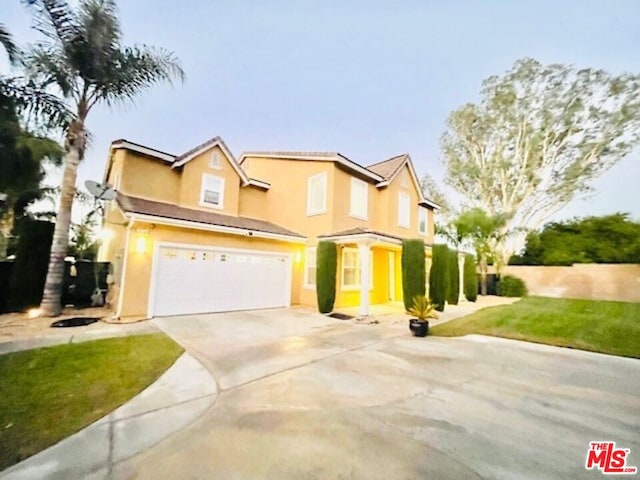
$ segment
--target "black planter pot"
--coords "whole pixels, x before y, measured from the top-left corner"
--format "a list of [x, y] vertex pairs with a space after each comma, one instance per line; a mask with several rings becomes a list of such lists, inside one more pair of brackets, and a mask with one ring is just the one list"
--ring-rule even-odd
[[421, 322], [416, 319], [410, 319], [409, 323], [409, 327], [414, 336], [421, 337], [425, 337], [428, 333], [429, 325], [429, 321]]

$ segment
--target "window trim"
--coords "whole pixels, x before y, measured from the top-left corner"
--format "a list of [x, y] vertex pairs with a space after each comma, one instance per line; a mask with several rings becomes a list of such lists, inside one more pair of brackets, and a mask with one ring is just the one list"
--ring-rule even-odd
[[[360, 253], [359, 248], [349, 247], [344, 247], [341, 254], [340, 277], [341, 282], [340, 285], [342, 291], [357, 291], [361, 289], [361, 282], [354, 285], [345, 285], [344, 277], [345, 269], [345, 254], [355, 252], [357, 256], [357, 265], [355, 268], [360, 270], [360, 277], [362, 276], [361, 272]], [[373, 263], [374, 257], [372, 248], [369, 250], [370, 260], [370, 283], [369, 290], [372, 291], [374, 287]]]
[[[410, 197], [407, 193], [403, 192], [398, 192], [398, 208], [397, 212], [398, 216], [398, 226], [402, 228], [410, 228]], [[402, 203], [401, 198], [406, 198], [406, 224], [402, 222], [402, 217], [401, 213]]]
[[315, 267], [317, 272], [317, 247], [307, 247], [305, 250], [304, 278], [303, 279], [303, 288], [313, 290], [317, 289], [316, 288], [315, 278], [314, 280], [314, 284], [308, 283], [309, 263], [309, 255], [312, 251], [316, 257], [316, 263]]
[[[419, 234], [424, 236], [428, 236], [428, 209], [422, 206], [418, 206], [418, 232]], [[423, 214], [424, 212], [424, 227], [425, 227], [424, 231], [420, 229], [421, 221], [421, 214]]]
[[[225, 179], [221, 177], [205, 173], [202, 175], [201, 188], [199, 200], [199, 205], [209, 208], [220, 209], [224, 209], [224, 199], [225, 183]], [[220, 200], [218, 205], [213, 204], [209, 202], [204, 202], [205, 190], [205, 185], [208, 179], [214, 179], [220, 181]]]
[[[327, 175], [326, 171], [321, 173], [315, 174], [308, 177], [307, 184], [307, 216], [311, 216], [323, 214], [327, 212]], [[320, 208], [316, 209], [312, 209], [312, 194], [311, 187], [315, 179], [319, 179], [321, 183], [322, 193], [322, 204]]]
[[[368, 184], [361, 180], [351, 176], [350, 191], [350, 195], [349, 216], [359, 219], [364, 220], [368, 220]], [[364, 187], [364, 215], [353, 212], [354, 186], [360, 187]]]

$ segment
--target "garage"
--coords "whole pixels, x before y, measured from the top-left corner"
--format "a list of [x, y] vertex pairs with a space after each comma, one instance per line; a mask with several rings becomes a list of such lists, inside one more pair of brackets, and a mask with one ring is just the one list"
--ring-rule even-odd
[[153, 271], [153, 286], [150, 301], [152, 316], [162, 316], [285, 307], [290, 305], [291, 291], [291, 256], [283, 253], [237, 249], [229, 249], [201, 246], [183, 246], [161, 245], [157, 248]]

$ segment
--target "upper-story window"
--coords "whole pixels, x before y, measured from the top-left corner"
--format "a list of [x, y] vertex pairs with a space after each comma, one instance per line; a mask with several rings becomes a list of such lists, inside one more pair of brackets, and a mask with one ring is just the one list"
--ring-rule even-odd
[[224, 195], [224, 186], [225, 182], [224, 179], [213, 175], [204, 174], [202, 178], [202, 182], [200, 200], [200, 204], [204, 206], [223, 209]]
[[362, 219], [366, 220], [368, 216], [368, 198], [367, 183], [355, 178], [351, 178], [350, 210], [350, 215]]
[[418, 230], [419, 234], [423, 235], [427, 235], [428, 231], [427, 230], [427, 209], [424, 207], [420, 206], [418, 209]]
[[221, 165], [220, 156], [217, 151], [214, 150], [211, 154], [209, 161], [209, 166], [212, 168], [216, 169], [220, 169]]
[[408, 172], [406, 168], [404, 168], [401, 173], [401, 186], [404, 188], [408, 188], [409, 186], [409, 176]]
[[405, 228], [410, 228], [410, 200], [409, 195], [403, 192], [399, 192], [398, 197], [398, 226]]
[[313, 215], [325, 213], [327, 208], [327, 177], [326, 173], [319, 173], [321, 174], [314, 175], [308, 178], [307, 203], [307, 215]]

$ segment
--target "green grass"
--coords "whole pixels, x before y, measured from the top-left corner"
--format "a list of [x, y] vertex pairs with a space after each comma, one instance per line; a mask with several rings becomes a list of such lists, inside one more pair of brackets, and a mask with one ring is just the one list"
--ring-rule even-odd
[[182, 348], [163, 334], [150, 334], [63, 345], [7, 354], [0, 356], [0, 457], [0, 471], [38, 452], [81, 429], [123, 404], [157, 379], [176, 359], [182, 352]]
[[635, 303], [527, 297], [511, 305], [487, 308], [470, 315], [431, 328], [429, 334], [443, 336], [460, 336], [468, 334], [478, 334], [509, 338], [623, 356], [640, 358], [640, 304]]

